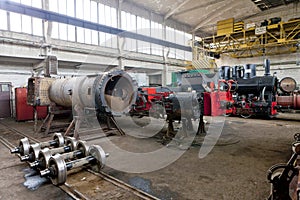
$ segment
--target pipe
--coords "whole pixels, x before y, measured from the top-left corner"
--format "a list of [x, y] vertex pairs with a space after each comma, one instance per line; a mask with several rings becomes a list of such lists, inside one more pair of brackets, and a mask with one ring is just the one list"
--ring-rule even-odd
[[265, 101], [265, 96], [264, 98], [266, 87], [264, 87], [261, 94], [261, 99], [264, 103]]

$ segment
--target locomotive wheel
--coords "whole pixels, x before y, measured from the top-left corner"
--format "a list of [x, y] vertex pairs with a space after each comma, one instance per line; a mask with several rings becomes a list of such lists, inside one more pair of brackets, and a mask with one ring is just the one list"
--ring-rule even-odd
[[240, 115], [241, 117], [246, 119], [251, 117], [253, 113], [252, 113], [251, 109], [247, 108], [242, 108], [240, 111]]
[[39, 170], [43, 170], [47, 168], [48, 168], [48, 164], [49, 160], [50, 159], [52, 155], [49, 150], [49, 148], [45, 148], [39, 152], [38, 158], [39, 162], [39, 166], [38, 168]]
[[82, 153], [80, 157], [76, 157], [79, 159], [85, 157], [89, 155], [89, 145], [85, 142], [87, 141], [80, 141], [82, 140], [78, 141], [76, 148], [76, 150], [78, 150], [82, 151]]
[[29, 153], [30, 144], [28, 138], [26, 137], [22, 139], [21, 139], [19, 143], [20, 153], [21, 156], [28, 155]]
[[105, 166], [106, 158], [107, 156], [103, 149], [98, 145], [92, 145], [89, 149], [89, 155], [94, 157], [96, 160], [96, 164], [92, 165], [91, 167], [93, 171], [98, 172]]
[[241, 116], [241, 117], [246, 119], [251, 117], [253, 115], [250, 113], [244, 113], [239, 115]]
[[49, 166], [53, 169], [53, 175], [51, 176], [50, 177], [51, 182], [55, 185], [60, 185], [65, 183], [66, 182], [67, 174], [67, 169], [65, 161], [63, 160], [59, 154], [57, 154], [50, 158], [49, 162]]
[[[48, 167], [49, 172], [47, 173], [51, 174], [50, 177], [51, 182], [55, 185], [60, 185], [65, 183], [67, 178], [67, 170], [68, 172], [67, 164], [71, 164], [70, 163], [66, 163], [60, 154], [55, 154], [57, 155], [52, 156], [49, 161], [49, 169]], [[100, 146], [96, 145], [92, 145], [89, 149], [89, 156], [91, 156], [94, 158], [95, 162], [93, 160], [93, 164], [91, 164], [92, 169], [98, 172], [104, 167], [106, 158], [108, 156]], [[42, 174], [45, 172], [41, 171], [41, 175], [41, 176], [45, 176], [43, 175]], [[81, 164], [82, 166], [86, 164]], [[76, 166], [79, 167], [80, 165]], [[86, 158], [81, 158], [84, 159]]]
[[[38, 159], [39, 163], [39, 170], [43, 170], [49, 167], [49, 161], [53, 154], [52, 154], [50, 149], [49, 148], [45, 148], [40, 151], [39, 152], [37, 161]], [[66, 146], [70, 146], [72, 150], [75, 150], [77, 143], [76, 139], [72, 137], [67, 137], [65, 141], [66, 141]]]
[[226, 114], [225, 112], [223, 115], [223, 116], [227, 117], [231, 116], [231, 113]]
[[57, 141], [57, 146], [55, 147], [60, 147], [64, 146], [64, 141], [65, 143], [64, 138], [61, 133], [55, 133], [53, 137], [54, 138], [52, 139]]
[[66, 144], [64, 145], [69, 146], [70, 146], [73, 152], [76, 148], [77, 144], [77, 140], [73, 137], [67, 137], [66, 140]]
[[41, 151], [40, 145], [38, 144], [32, 144], [29, 149], [29, 153], [31, 156], [29, 160], [27, 161], [32, 162], [36, 160], [37, 160], [39, 152]]

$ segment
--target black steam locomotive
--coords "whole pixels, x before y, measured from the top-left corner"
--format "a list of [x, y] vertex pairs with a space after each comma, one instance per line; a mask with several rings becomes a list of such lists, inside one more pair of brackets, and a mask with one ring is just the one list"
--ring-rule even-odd
[[224, 101], [226, 102], [221, 105], [226, 105], [226, 113], [228, 114], [239, 115], [245, 118], [247, 118], [253, 115], [257, 115], [266, 116], [272, 118], [277, 114], [277, 105], [276, 98], [278, 82], [278, 79], [275, 75], [271, 76], [270, 71], [270, 62], [267, 58], [264, 64], [265, 70], [265, 74], [262, 76], [256, 76], [256, 65], [250, 64], [243, 66], [238, 66], [232, 67], [224, 66], [220, 68], [219, 72], [219, 76], [222, 81], [226, 83], [225, 92], [230, 93]]

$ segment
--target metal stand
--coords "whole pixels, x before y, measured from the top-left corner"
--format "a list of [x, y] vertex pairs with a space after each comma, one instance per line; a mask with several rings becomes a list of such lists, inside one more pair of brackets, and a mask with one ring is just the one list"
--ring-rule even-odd
[[53, 120], [55, 115], [70, 114], [71, 114], [71, 110], [62, 110], [58, 107], [55, 105], [51, 104], [49, 107], [49, 112], [47, 116], [44, 120], [39, 129], [35, 132], [38, 133], [44, 132], [44, 135], [48, 135], [50, 132], [61, 131], [61, 129], [65, 129], [65, 128], [67, 124], [62, 124], [54, 126], [53, 125]]

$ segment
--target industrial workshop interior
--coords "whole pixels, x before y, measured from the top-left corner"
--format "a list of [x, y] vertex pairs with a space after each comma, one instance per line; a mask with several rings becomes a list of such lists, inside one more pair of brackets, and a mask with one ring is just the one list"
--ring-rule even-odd
[[300, 0], [0, 0], [0, 200], [57, 200], [141, 200], [300, 200]]

